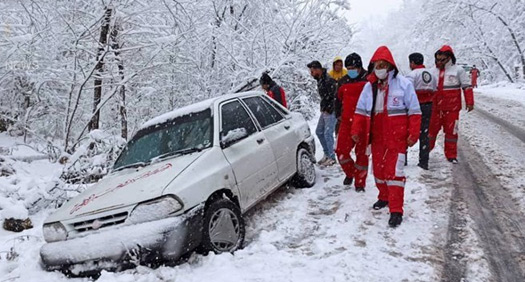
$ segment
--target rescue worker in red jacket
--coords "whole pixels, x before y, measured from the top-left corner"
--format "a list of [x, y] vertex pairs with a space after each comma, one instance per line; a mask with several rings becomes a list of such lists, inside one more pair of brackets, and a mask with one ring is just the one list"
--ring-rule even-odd
[[428, 170], [430, 146], [429, 141], [429, 128], [432, 110], [432, 103], [437, 86], [437, 78], [433, 75], [431, 70], [427, 69], [424, 64], [424, 58], [422, 54], [418, 53], [413, 53], [409, 55], [410, 67], [412, 71], [406, 76], [413, 84], [419, 101], [422, 114], [421, 128], [420, 132], [419, 145], [420, 149], [418, 166], [423, 169]]
[[357, 106], [352, 127], [352, 137], [356, 142], [360, 142], [360, 136], [364, 136], [371, 144], [373, 169], [376, 185], [379, 190], [378, 201], [373, 204], [373, 208], [377, 210], [389, 206], [390, 213], [389, 226], [396, 227], [402, 223], [404, 194], [404, 190], [406, 179], [404, 171], [404, 166], [407, 148], [414, 145], [419, 138], [421, 117], [421, 112], [418, 100], [412, 82], [400, 75], [390, 51], [386, 46], [381, 46], [376, 51], [371, 60], [374, 64], [373, 73], [368, 77], [369, 81], [365, 86], [360, 96]]
[[287, 105], [285, 93], [284, 89], [281, 87], [274, 81], [272, 79], [267, 73], [263, 73], [260, 79], [260, 83], [262, 88], [266, 91], [267, 95], [278, 102], [286, 108], [287, 108]]
[[[338, 122], [340, 124], [336, 146], [336, 154], [339, 162], [346, 176], [343, 183], [345, 185], [351, 185], [355, 177], [355, 190], [358, 192], [365, 192], [366, 180], [368, 169], [368, 157], [366, 154], [366, 148], [368, 144], [363, 136], [358, 144], [351, 139], [351, 128], [358, 99], [366, 83], [367, 72], [363, 67], [361, 58], [357, 53], [352, 53], [345, 58], [345, 66], [348, 71], [347, 75], [341, 78], [338, 84], [338, 89], [335, 104], [335, 111]], [[356, 162], [352, 159], [351, 152], [355, 145]]]
[[478, 69], [477, 69], [475, 65], [474, 64], [470, 71], [471, 79], [471, 83], [472, 87], [478, 88], [477, 87], [477, 80], [480, 73]]
[[433, 108], [429, 133], [431, 151], [435, 146], [437, 136], [442, 127], [445, 134], [445, 155], [448, 161], [454, 164], [458, 164], [457, 155], [458, 130], [459, 114], [462, 106], [461, 101], [461, 95], [462, 89], [465, 98], [466, 108], [468, 112], [474, 110], [474, 100], [473, 91], [468, 78], [467, 74], [463, 68], [456, 65], [456, 59], [451, 46], [445, 45], [435, 53], [436, 67], [433, 71], [438, 79], [438, 85], [433, 104]]

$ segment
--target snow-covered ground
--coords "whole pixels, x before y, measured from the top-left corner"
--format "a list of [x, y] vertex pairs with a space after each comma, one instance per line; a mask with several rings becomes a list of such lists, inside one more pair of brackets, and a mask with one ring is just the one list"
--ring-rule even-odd
[[[247, 230], [245, 248], [233, 254], [209, 255], [193, 255], [188, 262], [172, 267], [163, 266], [157, 269], [142, 267], [118, 273], [103, 272], [99, 281], [351, 281], [436, 281], [442, 278], [453, 186], [451, 172], [453, 166], [445, 161], [440, 141], [431, 156], [431, 171], [423, 171], [416, 166], [418, 151], [417, 146], [410, 149], [407, 171], [408, 178], [405, 193], [405, 213], [402, 225], [394, 229], [387, 227], [389, 215], [387, 210], [373, 211], [371, 205], [375, 202], [377, 194], [372, 175], [368, 176], [366, 193], [357, 193], [351, 188], [342, 185], [344, 175], [338, 166], [317, 170], [318, 183], [310, 189], [296, 189], [285, 186], [246, 214]], [[41, 224], [54, 207], [49, 207], [31, 216], [35, 228], [19, 233], [0, 230], [0, 281], [82, 281], [87, 279], [69, 279], [60, 273], [44, 271], [40, 266], [39, 249], [43, 242]], [[463, 137], [488, 153], [483, 155], [488, 163], [499, 161], [491, 166], [514, 192], [514, 197], [523, 203], [523, 163], [520, 167], [520, 154], [525, 154], [521, 143], [506, 135], [502, 138], [493, 136], [499, 129], [484, 123], [474, 114], [462, 113], [461, 128]], [[16, 174], [8, 177], [0, 177], [0, 201], [12, 201], [9, 191], [17, 191], [17, 195], [23, 194], [33, 185], [51, 185], [62, 168], [45, 160], [31, 162], [13, 161]], [[458, 257], [466, 257], [466, 276], [468, 281], [489, 281], [490, 273], [480, 243], [472, 227], [472, 219], [465, 214], [466, 224], [463, 228], [461, 252]], [[484, 87], [477, 91], [479, 107], [484, 107], [483, 99], [497, 99], [498, 103], [488, 103], [502, 112], [507, 112], [508, 100], [525, 104], [521, 90], [512, 88], [517, 92], [502, 99], [497, 93], [509, 93], [496, 88]], [[9, 151], [14, 146], [18, 147], [10, 137], [0, 136], [0, 146]], [[15, 200], [17, 204], [28, 205], [25, 201]], [[491, 157], [491, 149], [497, 157]], [[37, 153], [27, 152], [26, 156]]]
[[[524, 142], [512, 134], [504, 127], [489, 120], [483, 115], [475, 111], [469, 114], [463, 114], [461, 118], [460, 131], [462, 135], [480, 154], [485, 162], [508, 191], [513, 198], [520, 206], [525, 213], [525, 142]], [[503, 84], [505, 85], [492, 85], [480, 88], [475, 90], [475, 97], [478, 108], [484, 110], [497, 117], [509, 122], [520, 129], [525, 133], [525, 86], [522, 90], [519, 86]]]

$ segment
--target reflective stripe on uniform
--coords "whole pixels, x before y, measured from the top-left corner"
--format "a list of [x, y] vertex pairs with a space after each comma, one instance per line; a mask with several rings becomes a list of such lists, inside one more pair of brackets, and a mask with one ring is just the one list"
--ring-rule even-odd
[[386, 183], [388, 186], [396, 186], [403, 187], [404, 189], [405, 183], [404, 181], [394, 180], [390, 180], [386, 181]]
[[376, 184], [386, 184], [386, 181], [376, 178], [375, 179]]
[[392, 109], [388, 110], [388, 112], [389, 117], [390, 116], [397, 115], [407, 115], [408, 113], [407, 109]]
[[455, 89], [453, 90], [458, 89], [458, 91], [461, 87], [461, 85], [457, 84], [459, 85], [444, 86], [443, 85], [443, 89], [446, 89], [448, 90]]
[[357, 108], [355, 113], [367, 116], [371, 116], [371, 111], [367, 111], [359, 108]]
[[339, 163], [342, 165], [346, 164], [352, 161], [352, 159], [341, 159], [340, 158]]
[[457, 143], [458, 141], [458, 139], [456, 138], [445, 138], [445, 142], [450, 142]]
[[363, 166], [355, 164], [356, 165], [354, 165], [356, 169], [364, 171], [367, 171], [368, 170], [368, 166]]

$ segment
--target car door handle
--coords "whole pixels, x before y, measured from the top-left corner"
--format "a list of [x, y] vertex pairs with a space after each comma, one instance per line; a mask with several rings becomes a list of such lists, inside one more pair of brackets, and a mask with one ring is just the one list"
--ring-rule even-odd
[[256, 140], [258, 144], [262, 144], [263, 143], [265, 139], [263, 138], [258, 139]]
[[284, 127], [287, 131], [288, 130], [290, 129], [290, 125], [284, 125]]

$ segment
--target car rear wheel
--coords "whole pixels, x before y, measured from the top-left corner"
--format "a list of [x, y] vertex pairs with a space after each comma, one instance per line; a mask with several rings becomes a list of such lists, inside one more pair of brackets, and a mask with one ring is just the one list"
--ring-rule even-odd
[[310, 153], [306, 148], [300, 148], [297, 153], [297, 171], [295, 175], [292, 180], [292, 185], [298, 188], [307, 188], [311, 187], [315, 184], [316, 178], [315, 165]]
[[207, 252], [212, 251], [216, 253], [228, 252], [232, 252], [238, 249], [242, 248], [245, 236], [245, 225], [239, 207], [231, 201], [227, 199], [221, 198], [211, 203], [207, 208], [205, 212], [203, 224], [203, 230], [202, 251]]

